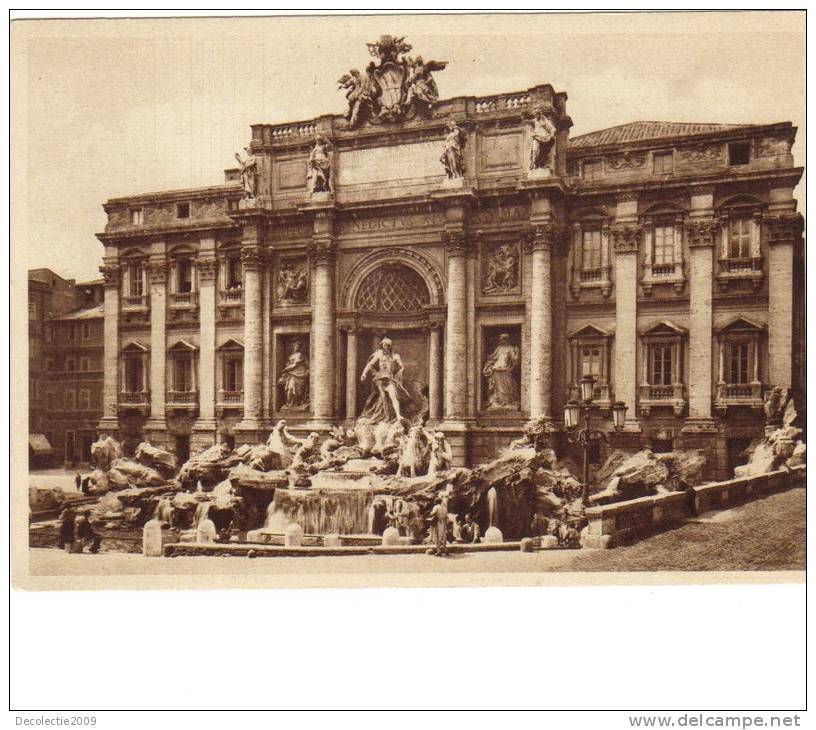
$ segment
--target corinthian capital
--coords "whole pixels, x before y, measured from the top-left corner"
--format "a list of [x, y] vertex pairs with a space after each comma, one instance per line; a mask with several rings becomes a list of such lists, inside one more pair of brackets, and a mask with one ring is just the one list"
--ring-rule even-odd
[[791, 243], [802, 234], [804, 223], [802, 215], [798, 213], [791, 213], [775, 216], [770, 216], [765, 218], [768, 228], [768, 241], [770, 245]]
[[442, 232], [442, 241], [446, 251], [449, 256], [460, 255], [465, 255], [468, 250], [468, 244], [467, 237], [464, 230], [460, 229], [449, 229]]
[[262, 265], [262, 253], [260, 249], [256, 247], [248, 247], [244, 246], [241, 250], [241, 259], [243, 270], [259, 270]]
[[703, 220], [689, 221], [686, 225], [686, 232], [689, 247], [713, 247], [717, 225], [713, 219], [705, 219]]
[[99, 267], [99, 271], [102, 273], [105, 287], [119, 287], [121, 276], [121, 269], [119, 265], [112, 264], [108, 264]]
[[168, 267], [166, 261], [153, 261], [149, 263], [147, 268], [150, 281], [153, 284], [166, 284]]
[[197, 259], [196, 264], [199, 280], [202, 282], [213, 281], [216, 275], [216, 258], [209, 257]]
[[637, 252], [639, 248], [642, 236], [642, 227], [637, 225], [618, 225], [611, 229], [612, 240], [615, 253], [624, 253]]
[[329, 264], [333, 262], [335, 253], [335, 241], [331, 238], [315, 238], [310, 242], [308, 252], [309, 258], [313, 265]]

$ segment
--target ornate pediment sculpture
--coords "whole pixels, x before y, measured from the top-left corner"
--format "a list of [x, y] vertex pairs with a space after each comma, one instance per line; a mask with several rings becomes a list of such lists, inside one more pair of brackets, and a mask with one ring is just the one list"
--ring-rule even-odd
[[367, 44], [371, 55], [379, 59], [379, 63], [371, 61], [362, 75], [358, 69], [352, 69], [338, 80], [339, 87], [346, 91], [348, 106], [346, 117], [350, 127], [357, 127], [366, 120], [376, 123], [400, 122], [413, 117], [418, 112], [428, 113], [438, 99], [438, 90], [432, 72], [444, 70], [448, 62], [426, 61], [420, 56], [413, 58], [406, 55], [413, 47], [402, 38], [384, 35], [376, 42]]

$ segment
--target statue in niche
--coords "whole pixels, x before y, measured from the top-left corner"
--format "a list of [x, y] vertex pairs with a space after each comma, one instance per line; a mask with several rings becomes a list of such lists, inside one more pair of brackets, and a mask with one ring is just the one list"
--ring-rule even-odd
[[517, 379], [517, 371], [519, 363], [519, 348], [511, 343], [509, 334], [500, 334], [498, 344], [488, 359], [483, 369], [483, 374], [488, 380], [488, 410], [497, 409], [518, 408], [520, 403], [519, 386]]
[[517, 252], [511, 244], [501, 244], [492, 250], [486, 262], [486, 270], [483, 288], [483, 293], [492, 294], [503, 293], [514, 290], [518, 285], [518, 257]]
[[257, 180], [258, 174], [256, 158], [251, 154], [249, 148], [244, 148], [248, 156], [243, 160], [238, 153], [234, 153], [240, 167], [240, 173], [245, 199], [255, 198], [257, 194]]
[[421, 418], [425, 404], [421, 392], [420, 383], [403, 383], [404, 367], [402, 359], [393, 349], [392, 341], [386, 337], [381, 340], [380, 346], [369, 358], [360, 378], [361, 382], [365, 382], [370, 375], [374, 386], [366, 402], [357, 424], [368, 425], [406, 420], [411, 423]]
[[281, 410], [300, 410], [308, 407], [309, 393], [309, 362], [303, 351], [303, 344], [297, 340], [292, 346], [291, 352], [278, 380], [279, 384], [284, 387], [285, 402]]
[[302, 304], [307, 302], [308, 296], [308, 279], [307, 268], [304, 261], [283, 260], [279, 269], [276, 290], [279, 303]]
[[556, 129], [543, 110], [538, 108], [534, 114], [530, 160], [530, 170], [547, 168], [552, 170], [551, 158], [556, 139]]
[[314, 146], [309, 156], [307, 164], [307, 187], [310, 193], [333, 192], [332, 171], [333, 148], [329, 141], [322, 135], [316, 135]]
[[466, 133], [458, 125], [455, 120], [449, 120], [447, 124], [447, 133], [444, 142], [443, 152], [440, 159], [448, 179], [464, 178], [464, 161], [463, 156]]

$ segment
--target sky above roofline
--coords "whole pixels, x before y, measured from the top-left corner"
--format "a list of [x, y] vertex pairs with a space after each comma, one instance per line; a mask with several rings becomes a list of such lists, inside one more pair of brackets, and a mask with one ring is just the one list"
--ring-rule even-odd
[[12, 26], [14, 64], [13, 131], [25, 133], [14, 170], [25, 191], [13, 211], [13, 233], [24, 233], [25, 241], [13, 240], [27, 255], [24, 268], [47, 267], [76, 280], [96, 279], [103, 248], [94, 235], [106, 225], [102, 202], [119, 196], [222, 184], [224, 168], [234, 167], [233, 154], [248, 143], [251, 123], [279, 123], [344, 111], [344, 99], [335, 82], [344, 72], [369, 61], [366, 44], [384, 33], [405, 35], [415, 55], [450, 63], [437, 77], [441, 97], [482, 96], [548, 84], [569, 94], [567, 109], [575, 124], [570, 134], [576, 136], [638, 119], [745, 124], [791, 121], [799, 130], [793, 151], [797, 165], [804, 165], [804, 14], [792, 13], [642, 13], [570, 15], [209, 19], [15, 22]]

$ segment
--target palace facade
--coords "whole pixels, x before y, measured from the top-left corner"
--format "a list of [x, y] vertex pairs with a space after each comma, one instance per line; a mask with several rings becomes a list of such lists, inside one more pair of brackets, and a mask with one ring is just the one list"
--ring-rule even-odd
[[581, 376], [592, 374], [600, 417], [617, 400], [629, 406], [625, 430], [610, 434], [612, 446], [706, 449], [710, 477], [724, 477], [752, 438], [763, 433], [765, 391], [776, 385], [801, 394], [804, 386], [804, 272], [802, 222], [793, 193], [802, 173], [790, 155], [796, 130], [790, 123], [747, 125], [635, 122], [571, 138], [566, 94], [546, 85], [493, 97], [438, 100], [427, 63], [423, 87], [393, 49], [380, 52], [380, 99], [348, 75], [350, 113], [285, 124], [256, 124], [240, 170], [227, 170], [224, 185], [118, 198], [105, 202], [108, 224], [98, 237], [104, 245], [104, 414], [99, 428], [134, 444], [143, 437], [185, 456], [216, 441], [237, 443], [262, 441], [281, 417], [296, 429], [325, 431], [335, 423], [353, 423], [363, 410], [373, 384], [360, 378], [367, 359], [386, 334], [405, 364], [404, 377], [423, 395], [428, 420], [447, 434], [459, 463], [477, 463], [494, 456], [534, 418], [547, 417], [558, 435], [566, 401], [576, 396]]

